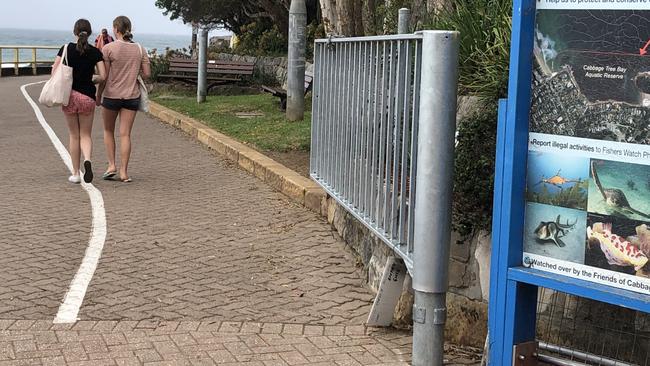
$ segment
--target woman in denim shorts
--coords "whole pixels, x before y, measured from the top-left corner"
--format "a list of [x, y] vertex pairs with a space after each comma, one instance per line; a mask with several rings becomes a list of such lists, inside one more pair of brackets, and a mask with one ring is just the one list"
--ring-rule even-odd
[[[124, 16], [118, 16], [113, 23], [113, 29], [116, 40], [104, 46], [102, 50], [107, 70], [107, 81], [99, 87], [98, 96], [103, 96], [101, 104], [103, 106], [104, 138], [109, 164], [103, 178], [109, 180], [119, 174], [119, 179], [123, 182], [131, 182], [128, 172], [128, 167], [131, 151], [131, 133], [140, 102], [140, 93], [137, 80], [138, 76], [150, 77], [150, 63], [145, 49], [138, 44], [133, 42], [133, 37], [130, 20]], [[115, 157], [116, 153], [115, 132], [116, 122], [118, 115], [120, 122], [120, 156], [121, 164], [118, 172]], [[99, 106], [100, 97], [96, 101]]]

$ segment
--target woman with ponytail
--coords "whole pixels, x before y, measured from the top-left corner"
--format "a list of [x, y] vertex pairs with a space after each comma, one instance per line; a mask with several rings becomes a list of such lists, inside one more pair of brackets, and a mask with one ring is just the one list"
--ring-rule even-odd
[[[131, 132], [140, 103], [140, 92], [137, 79], [140, 75], [146, 78], [150, 78], [150, 62], [145, 49], [141, 45], [134, 43], [130, 19], [124, 16], [118, 16], [113, 23], [113, 30], [117, 41], [107, 44], [102, 50], [106, 62], [107, 76], [106, 82], [100, 85], [97, 102], [99, 106], [99, 96], [102, 96], [104, 131], [104, 138], [109, 164], [102, 178], [111, 180], [119, 173], [119, 179], [123, 182], [131, 182], [128, 172], [128, 167], [131, 151]], [[121, 164], [118, 172], [115, 157], [116, 153], [115, 132], [116, 122], [118, 115], [120, 122], [119, 134], [120, 140], [120, 156]]]
[[[69, 149], [72, 160], [73, 174], [67, 179], [72, 183], [81, 183], [80, 164], [81, 152], [84, 157], [84, 173], [83, 178], [86, 183], [91, 183], [93, 176], [91, 161], [92, 145], [91, 135], [96, 101], [96, 88], [93, 82], [100, 82], [106, 78], [106, 71], [101, 52], [89, 44], [88, 40], [92, 32], [91, 25], [87, 19], [79, 19], [74, 26], [73, 32], [77, 42], [68, 44], [60, 49], [52, 69], [53, 74], [64, 58], [64, 51], [66, 52], [65, 59], [66, 65], [73, 68], [73, 77], [72, 90], [68, 104], [62, 108], [66, 118], [69, 130]], [[93, 75], [96, 69], [100, 75]]]

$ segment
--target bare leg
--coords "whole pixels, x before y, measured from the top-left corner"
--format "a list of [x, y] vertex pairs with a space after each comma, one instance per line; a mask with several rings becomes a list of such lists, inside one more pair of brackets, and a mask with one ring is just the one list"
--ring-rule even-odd
[[103, 116], [104, 132], [104, 141], [106, 149], [107, 156], [109, 164], [108, 167], [107, 172], [112, 172], [116, 171], [115, 154], [116, 149], [115, 140], [115, 126], [117, 117], [119, 112], [103, 108], [102, 111]]
[[131, 151], [131, 133], [137, 111], [125, 109], [120, 110], [120, 150], [121, 164], [119, 173], [120, 175], [120, 179], [124, 180], [129, 178], [128, 173], [128, 167]]
[[73, 168], [73, 175], [79, 175], [80, 157], [80, 131], [79, 114], [65, 114], [66, 119], [68, 124], [69, 132], [69, 150], [72, 162]]
[[92, 148], [92, 129], [94, 116], [94, 112], [86, 115], [79, 115], [80, 143], [81, 150], [83, 154], [85, 160], [91, 160]]

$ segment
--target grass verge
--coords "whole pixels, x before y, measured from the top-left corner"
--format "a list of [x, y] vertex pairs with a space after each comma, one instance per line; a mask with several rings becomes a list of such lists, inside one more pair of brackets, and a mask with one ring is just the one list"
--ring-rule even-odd
[[216, 95], [208, 96], [206, 103], [197, 104], [195, 95], [189, 91], [175, 90], [160, 90], [152, 93], [151, 99], [162, 105], [199, 120], [218, 131], [245, 143], [250, 144], [259, 149], [274, 152], [309, 151], [311, 118], [310, 105], [305, 106], [307, 110], [304, 121], [292, 122], [286, 120], [284, 113], [279, 110], [278, 99], [268, 94], [242, 95]]

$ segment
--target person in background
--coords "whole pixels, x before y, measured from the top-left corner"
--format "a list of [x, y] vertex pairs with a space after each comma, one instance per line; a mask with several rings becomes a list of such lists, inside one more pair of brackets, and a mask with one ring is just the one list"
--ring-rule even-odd
[[[107, 170], [103, 175], [103, 179], [110, 180], [118, 174], [121, 181], [126, 183], [132, 181], [127, 172], [131, 151], [131, 132], [140, 103], [140, 92], [137, 79], [140, 74], [145, 78], [149, 78], [151, 74], [150, 62], [146, 50], [140, 45], [133, 42], [133, 38], [131, 22], [126, 16], [118, 16], [113, 23], [113, 30], [117, 40], [105, 46], [102, 51], [106, 62], [107, 78], [105, 83], [100, 84], [97, 101], [98, 106], [102, 95], [104, 131], [104, 138], [109, 164]], [[115, 159], [116, 151], [115, 134], [116, 120], [119, 114], [120, 124], [119, 132], [120, 142], [120, 155], [121, 165], [118, 173]]]
[[[79, 19], [74, 26], [73, 32], [76, 37], [76, 43], [69, 43], [67, 48], [61, 46], [52, 69], [52, 74], [61, 65], [64, 50], [67, 50], [66, 59], [66, 64], [73, 68], [73, 78], [72, 89], [68, 105], [62, 107], [69, 129], [69, 147], [73, 168], [73, 173], [68, 180], [77, 184], [81, 182], [80, 171], [80, 156], [82, 151], [84, 156], [84, 174], [83, 178], [86, 183], [92, 182], [93, 176], [91, 163], [92, 143], [91, 133], [96, 103], [96, 88], [92, 80], [101, 81], [106, 78], [106, 71], [103, 60], [103, 55], [99, 50], [88, 43], [88, 39], [92, 32], [91, 25], [87, 19]], [[99, 74], [94, 77], [95, 68]]]
[[114, 41], [113, 37], [111, 37], [108, 33], [107, 29], [104, 28], [98, 36], [95, 41], [95, 47], [101, 51], [105, 45], [106, 45]]

